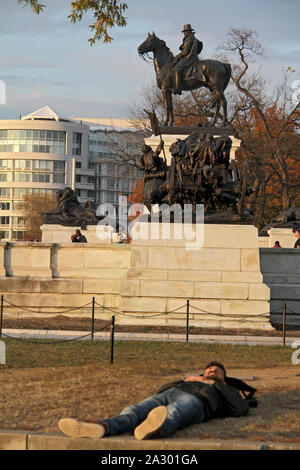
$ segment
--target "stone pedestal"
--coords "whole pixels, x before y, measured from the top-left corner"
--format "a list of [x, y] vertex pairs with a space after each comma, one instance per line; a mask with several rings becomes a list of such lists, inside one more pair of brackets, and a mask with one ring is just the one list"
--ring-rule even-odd
[[294, 248], [294, 245], [296, 240], [295, 235], [293, 232], [292, 228], [272, 228], [268, 231], [269, 237], [269, 246], [270, 248], [274, 246], [275, 242], [275, 241], [279, 241], [282, 248]]
[[5, 259], [5, 251], [7, 244], [6, 242], [0, 242], [0, 277], [4, 277], [6, 276]]
[[42, 234], [42, 242], [57, 243], [71, 243], [71, 237], [73, 233], [74, 235], [76, 229], [78, 228], [81, 232], [86, 238], [88, 243], [95, 244], [111, 243], [115, 241], [114, 236], [114, 229], [109, 226], [89, 225], [86, 230], [81, 230], [80, 227], [72, 227], [52, 224], [45, 224], [41, 226]]
[[[204, 232], [203, 246], [191, 249], [191, 240], [184, 235], [179, 240], [177, 223], [172, 225], [169, 240], [161, 236], [167, 228], [161, 223], [155, 239], [133, 239], [131, 258], [126, 280], [122, 281], [120, 287], [120, 310], [133, 317], [128, 319], [128, 323], [138, 323], [149, 324], [169, 324], [181, 326], [186, 325], [187, 300], [190, 300], [190, 325], [202, 327], [249, 328], [272, 329], [269, 320], [270, 289], [263, 282], [260, 270], [258, 238], [257, 228], [249, 225], [221, 225], [207, 224], [203, 226]], [[144, 234], [153, 231], [151, 224], [141, 223], [141, 230]]]
[[50, 266], [51, 260], [51, 251], [52, 245], [47, 243], [31, 242], [8, 242], [6, 249], [7, 266], [6, 270], [9, 277], [25, 277], [48, 278], [52, 278], [52, 271]]

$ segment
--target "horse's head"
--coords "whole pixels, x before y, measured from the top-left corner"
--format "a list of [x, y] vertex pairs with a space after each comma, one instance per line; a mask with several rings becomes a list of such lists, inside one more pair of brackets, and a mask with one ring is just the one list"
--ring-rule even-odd
[[154, 51], [154, 50], [157, 45], [158, 41], [160, 41], [158, 37], [155, 35], [154, 30], [152, 34], [148, 33], [148, 37], [147, 38], [138, 48], [138, 54], [143, 56], [145, 54]]
[[176, 156], [180, 153], [181, 149], [180, 143], [182, 142], [177, 139], [176, 141], [172, 143], [169, 149], [169, 150], [172, 155], [172, 156]]

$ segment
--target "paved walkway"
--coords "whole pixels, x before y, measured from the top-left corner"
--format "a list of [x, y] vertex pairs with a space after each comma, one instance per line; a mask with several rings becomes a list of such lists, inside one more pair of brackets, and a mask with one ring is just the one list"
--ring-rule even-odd
[[[188, 339], [190, 342], [230, 344], [263, 345], [283, 345], [283, 337], [258, 336], [242, 335], [202, 335], [190, 334]], [[12, 336], [16, 338], [31, 338], [63, 340], [72, 339], [91, 339], [91, 333], [84, 331], [45, 330], [15, 329], [4, 329], [2, 331], [4, 335]], [[115, 332], [115, 340], [128, 340], [151, 341], [173, 341], [186, 342], [186, 334], [164, 334], [142, 333], [137, 332], [133, 333]], [[110, 332], [102, 332], [94, 333], [94, 340], [110, 340]], [[285, 345], [289, 346], [295, 341], [300, 341], [300, 337], [285, 337]]]
[[26, 431], [12, 431], [0, 430], [0, 450], [96, 450], [119, 451], [123, 450], [140, 451], [169, 451], [173, 450], [182, 451], [189, 451], [206, 450], [300, 450], [300, 444], [295, 443], [262, 441], [232, 440], [208, 439], [196, 440], [171, 438], [167, 439], [153, 439], [142, 441], [137, 441], [132, 435], [126, 435], [114, 437], [108, 437], [101, 439], [79, 438], [70, 438], [61, 434], [55, 433], [50, 434]]

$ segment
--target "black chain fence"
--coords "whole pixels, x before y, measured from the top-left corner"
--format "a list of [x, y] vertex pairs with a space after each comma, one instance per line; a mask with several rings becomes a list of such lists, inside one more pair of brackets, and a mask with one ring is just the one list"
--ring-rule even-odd
[[[65, 342], [75, 341], [89, 338], [90, 337], [93, 341], [95, 333], [101, 332], [106, 330], [110, 330], [111, 355], [111, 363], [113, 363], [114, 340], [115, 326], [115, 316], [137, 318], [142, 318], [137, 314], [131, 314], [119, 311], [101, 304], [95, 301], [95, 297], [89, 302], [80, 306], [57, 311], [40, 311], [40, 307], [35, 309], [17, 305], [6, 299], [2, 294], [1, 298], [0, 319], [0, 337], [10, 338], [17, 341], [24, 341], [34, 343], [43, 343], [43, 339], [39, 341], [35, 339], [22, 338], [3, 333], [3, 318], [5, 306], [13, 307], [20, 310], [35, 314], [40, 313], [52, 315], [60, 315], [65, 313], [69, 313], [89, 308], [91, 309], [91, 328], [89, 332], [83, 335], [72, 338], [47, 341], [47, 344], [55, 344]], [[189, 342], [191, 308], [203, 315], [209, 315], [214, 317], [230, 319], [230, 321], [238, 322], [242, 325], [246, 319], [260, 319], [270, 314], [270, 311], [258, 314], [229, 314], [210, 312], [195, 306], [187, 299], [183, 305], [167, 312], [147, 315], [147, 319], [152, 318], [166, 316], [172, 313], [185, 310], [186, 316], [186, 341]], [[300, 316], [300, 314], [288, 308], [286, 302], [283, 302], [281, 307], [276, 310], [272, 309], [272, 313], [282, 313], [282, 319], [283, 345], [285, 345], [286, 335], [286, 323], [288, 315]], [[97, 307], [112, 314], [111, 321], [105, 321], [95, 329], [95, 310]]]

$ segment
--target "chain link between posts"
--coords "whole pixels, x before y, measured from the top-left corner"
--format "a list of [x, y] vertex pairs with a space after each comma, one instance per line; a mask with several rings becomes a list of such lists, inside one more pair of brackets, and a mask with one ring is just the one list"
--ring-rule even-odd
[[[3, 319], [3, 313], [4, 303], [17, 309], [36, 314], [45, 314], [54, 315], [73, 312], [77, 310], [81, 310], [92, 306], [92, 327], [91, 331], [78, 337], [61, 340], [47, 341], [47, 344], [67, 343], [73, 341], [81, 340], [90, 336], [94, 340], [94, 334], [103, 331], [109, 327], [111, 328], [111, 335], [113, 337], [115, 316], [122, 316], [134, 318], [153, 318], [165, 316], [180, 311], [180, 313], [186, 313], [181, 310], [186, 309], [187, 317], [187, 331], [189, 328], [189, 315], [191, 314], [190, 309], [193, 309], [205, 315], [210, 315], [214, 317], [228, 318], [237, 322], [243, 323], [244, 320], [248, 318], [254, 319], [264, 317], [271, 314], [278, 313], [283, 313], [283, 317], [289, 314], [295, 316], [300, 314], [289, 308], [287, 313], [286, 304], [283, 304], [283, 311], [281, 306], [278, 309], [258, 314], [252, 314], [248, 315], [240, 314], [229, 314], [210, 312], [195, 306], [188, 300], [181, 306], [169, 311], [155, 314], [151, 314], [141, 317], [141, 315], [137, 314], [122, 312], [116, 310], [110, 307], [107, 307], [95, 301], [94, 296], [92, 301], [78, 307], [72, 307], [64, 310], [54, 311], [41, 311], [41, 307], [35, 307], [39, 310], [34, 310], [30, 308], [17, 305], [4, 298], [2, 294], [1, 301], [0, 337], [2, 336], [16, 340], [42, 344], [46, 338], [44, 338], [39, 341], [34, 341], [27, 339], [19, 338], [6, 334], [2, 333]], [[111, 312], [113, 316], [111, 321], [103, 321], [103, 326], [96, 329], [94, 327], [94, 315], [96, 306], [100, 308], [104, 311]], [[188, 339], [188, 330], [187, 332], [187, 341]]]

